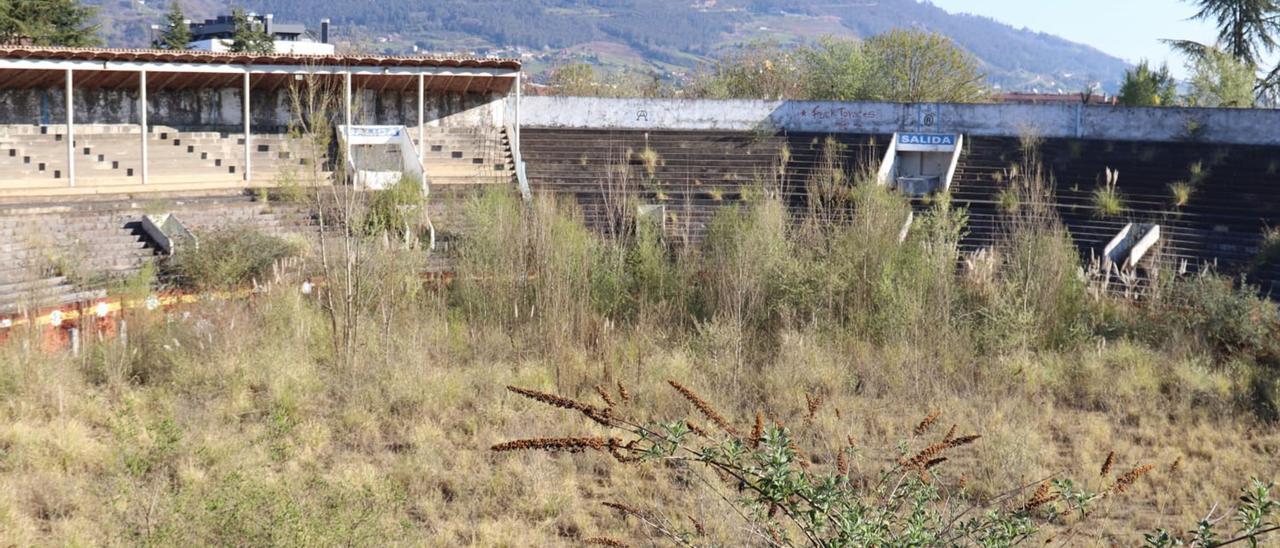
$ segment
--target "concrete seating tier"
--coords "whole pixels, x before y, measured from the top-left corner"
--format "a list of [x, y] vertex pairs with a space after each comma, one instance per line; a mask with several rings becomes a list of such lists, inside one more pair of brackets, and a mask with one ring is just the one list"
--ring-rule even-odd
[[[148, 185], [143, 187], [141, 141], [138, 127], [131, 125], [107, 126], [77, 126], [73, 151], [77, 175], [76, 188], [70, 188], [64, 127], [58, 126], [0, 126], [0, 170], [9, 175], [0, 181], [0, 196], [137, 192], [160, 190], [199, 190], [276, 184], [313, 164], [325, 165], [325, 158], [309, 158], [308, 147], [284, 134], [268, 133], [254, 136], [251, 144], [252, 180], [244, 181], [244, 140], [241, 134], [200, 131], [182, 131], [172, 128], [152, 127], [148, 137]], [[321, 174], [325, 183], [330, 180], [329, 174]]]
[[311, 219], [305, 208], [297, 205], [259, 202], [242, 191], [223, 191], [192, 194], [150, 194], [143, 197], [120, 196], [104, 197], [81, 196], [71, 200], [48, 197], [26, 201], [5, 200], [0, 206], [0, 254], [0, 272], [0, 314], [13, 313], [20, 307], [38, 308], [98, 298], [113, 280], [136, 273], [145, 263], [156, 260], [155, 251], [140, 230], [140, 218], [147, 213], [171, 212], [197, 233], [227, 226], [248, 226], [260, 231], [283, 236], [311, 233]]
[[444, 185], [500, 184], [513, 184], [515, 174], [510, 142], [505, 130], [489, 128], [465, 128], [427, 127], [425, 145], [420, 139], [416, 140], [417, 146], [421, 147], [428, 180], [433, 187]]
[[876, 164], [883, 154], [890, 137], [869, 135], [771, 134], [718, 131], [627, 131], [526, 128], [522, 134], [522, 149], [532, 190], [571, 196], [582, 209], [587, 224], [598, 230], [609, 230], [624, 204], [662, 206], [664, 230], [676, 241], [694, 243], [701, 240], [711, 219], [720, 208], [737, 204], [743, 193], [766, 187], [775, 188], [796, 211], [807, 207], [806, 186], [812, 177], [825, 172], [824, 151], [829, 149], [846, 174]]
[[[1208, 145], [1193, 143], [1156, 143], [1050, 139], [1038, 147], [1046, 174], [1053, 177], [1055, 206], [1084, 257], [1098, 255], [1113, 236], [1128, 222], [1157, 223], [1162, 227], [1162, 250], [1171, 260], [1186, 261], [1190, 270], [1212, 262], [1227, 273], [1245, 272], [1260, 248], [1265, 227], [1280, 226], [1280, 158], [1269, 147]], [[998, 194], [1007, 187], [1012, 166], [1022, 164], [1021, 146], [1016, 138], [969, 138], [950, 190], [957, 204], [969, 208], [971, 221], [967, 247], [986, 246], [998, 236], [1004, 216]], [[1123, 196], [1125, 210], [1120, 216], [1106, 217], [1097, 212], [1092, 193], [1103, 183], [1107, 167], [1120, 173], [1116, 187]], [[1267, 289], [1280, 282], [1280, 264], [1257, 273], [1262, 277], [1252, 280]], [[1194, 189], [1186, 204], [1178, 205], [1169, 185], [1180, 182], [1190, 184]]]

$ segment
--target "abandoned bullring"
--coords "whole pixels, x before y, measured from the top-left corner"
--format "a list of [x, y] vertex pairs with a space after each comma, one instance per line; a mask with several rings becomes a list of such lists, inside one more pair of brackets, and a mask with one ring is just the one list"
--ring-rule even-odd
[[[319, 34], [244, 12], [191, 24], [174, 3], [169, 29], [178, 45], [131, 49], [46, 44], [37, 36], [5, 41], [6, 2], [0, 0], [0, 545], [499, 546], [1011, 546], [1026, 542], [1080, 545], [1220, 546], [1280, 531], [1272, 485], [1280, 470], [1280, 109], [1160, 102], [1138, 107], [1105, 93], [1004, 93], [981, 77], [950, 79], [932, 96], [890, 84], [842, 97], [800, 94], [794, 81], [897, 60], [872, 50], [944, 52], [960, 64], [929, 75], [977, 74], [978, 64], [940, 35], [901, 30], [859, 41], [751, 47], [680, 83], [605, 77], [519, 49], [434, 55], [333, 44], [328, 19]], [[249, 27], [265, 29], [266, 48], [244, 46]], [[853, 80], [894, 80], [894, 71], [870, 69]], [[781, 26], [808, 17], [789, 13], [768, 20]], [[1143, 63], [1125, 77], [1156, 79]]]
[[[872, 171], [878, 183], [899, 189], [924, 208], [940, 192], [969, 213], [962, 248], [977, 254], [998, 241], [1002, 217], [1039, 205], [1061, 218], [1085, 264], [1111, 288], [1133, 291], [1156, 269], [1188, 273], [1211, 265], [1225, 272], [1244, 273], [1267, 294], [1280, 277], [1280, 262], [1254, 260], [1268, 251], [1268, 227], [1280, 225], [1280, 188], [1271, 183], [1280, 168], [1280, 113], [1273, 111], [1132, 108], [1080, 104], [984, 105], [609, 99], [519, 96], [520, 62], [511, 59], [280, 55], [0, 46], [0, 189], [7, 239], [0, 279], [0, 309], [9, 322], [47, 321], [50, 313], [97, 307], [111, 282], [163, 261], [174, 251], [174, 233], [199, 241], [197, 233], [231, 225], [305, 237], [315, 232], [318, 213], [297, 200], [275, 200], [284, 191], [340, 185], [362, 190], [382, 190], [409, 176], [419, 180], [437, 251], [447, 264], [446, 241], [465, 225], [462, 198], [496, 185], [529, 199], [538, 194], [572, 197], [590, 227], [606, 235], [633, 230], [637, 218], [655, 217], [667, 240], [684, 246], [700, 241], [717, 210], [740, 207], [760, 187], [774, 191], [797, 213], [826, 203], [820, 180]], [[1055, 181], [1050, 195], [1024, 186], [1030, 159]], [[326, 115], [325, 135], [315, 135], [316, 113]]]

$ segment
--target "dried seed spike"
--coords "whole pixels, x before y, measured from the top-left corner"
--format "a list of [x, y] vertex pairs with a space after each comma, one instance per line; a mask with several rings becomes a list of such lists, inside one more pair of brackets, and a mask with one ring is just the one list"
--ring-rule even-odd
[[819, 394], [811, 396], [807, 391], [804, 395], [805, 395], [807, 405], [808, 417], [809, 420], [813, 420], [815, 417], [823, 402], [823, 397]]
[[1029, 512], [1051, 501], [1056, 497], [1050, 493], [1050, 486], [1048, 482], [1042, 482], [1032, 496], [1018, 511]]
[[837, 459], [837, 470], [840, 476], [848, 476], [848, 465], [845, 451], [841, 450], [838, 454]]
[[700, 436], [705, 438], [709, 436], [709, 432], [702, 428], [691, 420], [686, 419], [686, 425], [691, 431]]
[[668, 380], [669, 384], [687, 400], [691, 403], [710, 421], [726, 432], [736, 437], [739, 436], [738, 432], [730, 425], [728, 421], [713, 408], [709, 403], [694, 392], [676, 381], [672, 380]]
[[753, 446], [758, 447], [763, 437], [764, 429], [764, 417], [762, 412], [757, 411], [754, 426], [751, 435], [751, 439], [749, 440]]
[[946, 457], [941, 457], [932, 459], [925, 463], [922, 467], [927, 470], [932, 468], [947, 461], [949, 459]]
[[618, 390], [619, 395], [623, 402], [630, 402], [631, 398], [631, 394], [621, 382], [620, 380], [616, 382]]
[[644, 519], [648, 515], [635, 507], [625, 503], [619, 502], [602, 502], [603, 505], [628, 515], [633, 515]]
[[520, 395], [555, 407], [579, 411], [585, 416], [603, 426], [611, 427], [615, 424], [611, 416], [611, 410], [607, 408], [600, 408], [561, 396], [512, 386], [508, 386], [507, 390]]
[[926, 447], [910, 459], [903, 458], [899, 460], [899, 464], [907, 468], [918, 468], [938, 457], [944, 451], [972, 443], [981, 437], [977, 435], [971, 435], [953, 439], [949, 441], [936, 443]]
[[1117, 479], [1116, 483], [1111, 489], [1117, 493], [1124, 493], [1130, 487], [1140, 478], [1152, 470], [1155, 466], [1148, 464], [1144, 464], [1121, 476]]
[[926, 416], [917, 426], [912, 433], [917, 437], [922, 435], [928, 431], [931, 426], [935, 423], [940, 416], [940, 411], [935, 410]]
[[584, 403], [568, 398], [548, 393], [511, 386], [507, 386], [507, 390], [533, 400], [557, 407], [574, 410], [583, 411], [594, 409], [594, 407]]
[[583, 437], [579, 438], [541, 438], [518, 440], [503, 443], [492, 446], [491, 450], [495, 452], [504, 452], [526, 450], [541, 450], [553, 452], [560, 452], [579, 453], [588, 449], [601, 450], [610, 445], [611, 441], [601, 437]]
[[704, 525], [697, 518], [692, 515], [687, 516], [694, 526], [697, 536], [701, 537], [706, 535], [706, 531]]
[[957, 425], [953, 424], [950, 428], [947, 433], [944, 437], [943, 440], [944, 443], [948, 443], [954, 440], [957, 428]]
[[956, 489], [963, 491], [967, 485], [968, 481], [966, 476], [961, 476], [957, 484]]
[[611, 408], [616, 406], [616, 402], [606, 389], [601, 385], [596, 385], [595, 389], [607, 406]]
[[615, 539], [607, 537], [592, 537], [584, 540], [583, 542], [588, 545], [605, 546], [611, 548], [629, 548], [631, 546]]
[[1116, 456], [1114, 451], [1110, 451], [1104, 461], [1100, 470], [1100, 476], [1106, 477], [1110, 475], [1115, 462], [1115, 456]]
[[642, 457], [636, 456], [626, 456], [623, 451], [633, 452], [639, 440], [633, 440], [625, 445], [621, 444], [621, 441], [615, 438], [611, 438], [607, 448], [611, 456], [621, 463], [633, 463], [642, 460]]
[[944, 443], [937, 443], [926, 447], [910, 459], [903, 459], [898, 462], [906, 468], [915, 468], [932, 459], [948, 448], [948, 444]]

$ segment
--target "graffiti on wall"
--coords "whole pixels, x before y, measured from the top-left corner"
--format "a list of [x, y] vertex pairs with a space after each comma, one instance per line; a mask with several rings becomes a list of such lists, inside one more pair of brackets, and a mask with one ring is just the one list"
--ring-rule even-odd
[[869, 110], [860, 110], [842, 106], [832, 106], [816, 105], [799, 111], [796, 115], [802, 123], [806, 121], [812, 121], [828, 126], [841, 129], [860, 128], [867, 124], [877, 120], [879, 113]]

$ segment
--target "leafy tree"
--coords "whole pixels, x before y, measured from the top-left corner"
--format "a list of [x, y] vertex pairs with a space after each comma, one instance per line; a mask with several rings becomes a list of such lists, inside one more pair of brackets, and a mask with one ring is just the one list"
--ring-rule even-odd
[[554, 70], [548, 82], [558, 95], [577, 96], [594, 96], [599, 94], [600, 83], [595, 70], [591, 65], [583, 62], [574, 62], [562, 66]]
[[870, 38], [863, 47], [876, 75], [870, 99], [905, 102], [972, 102], [984, 99], [988, 93], [984, 85], [985, 76], [979, 69], [975, 59], [955, 45], [951, 40], [940, 34], [903, 30], [896, 30]]
[[1253, 66], [1237, 59], [1227, 53], [1215, 48], [1209, 48], [1204, 54], [1194, 58], [1189, 63], [1190, 73], [1189, 90], [1186, 100], [1189, 106], [1208, 107], [1245, 108], [1254, 106], [1256, 75]]
[[100, 44], [97, 25], [92, 23], [97, 9], [82, 4], [77, 0], [6, 0], [0, 3], [0, 43], [12, 43], [24, 41], [43, 46], [87, 47]]
[[235, 9], [232, 13], [234, 24], [234, 33], [229, 50], [233, 52], [260, 53], [274, 53], [274, 40], [265, 30], [258, 21], [251, 18], [241, 9]]
[[975, 60], [942, 35], [907, 31], [894, 31], [862, 42], [826, 37], [814, 45], [788, 50], [775, 43], [762, 43], [751, 46], [719, 63], [693, 86], [693, 95], [717, 98], [815, 99], [838, 100], [877, 100], [911, 102], [969, 102], [983, 99], [986, 95], [984, 76], [978, 69]]
[[804, 66], [803, 96], [810, 99], [822, 99], [848, 101], [868, 98], [874, 93], [871, 84], [875, 79], [872, 66], [867, 57], [861, 44], [855, 41], [824, 37], [815, 46], [802, 49], [799, 55]]
[[169, 12], [165, 15], [165, 23], [166, 27], [164, 33], [157, 42], [157, 46], [167, 49], [179, 50], [186, 49], [192, 40], [192, 34], [179, 0], [174, 0], [171, 4]]
[[691, 95], [717, 99], [740, 98], [775, 99], [802, 98], [803, 74], [799, 59], [802, 55], [784, 48], [778, 43], [771, 40], [750, 43], [738, 51], [727, 55], [713, 66], [704, 69], [690, 87]]
[[1144, 59], [1133, 69], [1126, 71], [1118, 99], [1119, 104], [1126, 106], [1171, 106], [1175, 103], [1176, 91], [1176, 82], [1169, 71], [1167, 65], [1162, 65], [1159, 70], [1152, 70], [1148, 62]]

